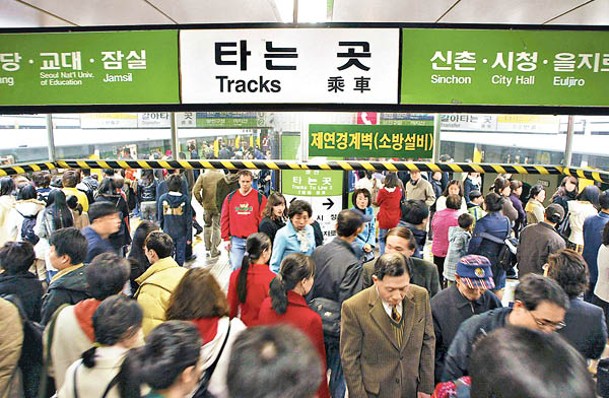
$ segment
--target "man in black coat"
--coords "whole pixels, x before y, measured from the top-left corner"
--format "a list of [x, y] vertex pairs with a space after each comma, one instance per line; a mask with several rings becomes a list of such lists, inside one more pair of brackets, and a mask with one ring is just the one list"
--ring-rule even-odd
[[570, 307], [566, 313], [564, 321], [566, 326], [558, 331], [563, 337], [587, 359], [599, 359], [604, 349], [608, 334], [603, 310], [599, 307], [584, 301], [582, 296], [588, 287], [589, 279], [587, 266], [582, 256], [573, 250], [565, 249], [549, 256], [546, 270], [547, 276], [557, 281], [569, 297]]
[[502, 306], [501, 302], [498, 297], [489, 290], [494, 288], [494, 282], [492, 278], [491, 264], [487, 258], [479, 255], [468, 255], [461, 258], [456, 267], [456, 283], [438, 293], [431, 301], [431, 306], [436, 339], [435, 362], [435, 383], [440, 382], [444, 364], [444, 358], [457, 331], [462, 322], [473, 316]]

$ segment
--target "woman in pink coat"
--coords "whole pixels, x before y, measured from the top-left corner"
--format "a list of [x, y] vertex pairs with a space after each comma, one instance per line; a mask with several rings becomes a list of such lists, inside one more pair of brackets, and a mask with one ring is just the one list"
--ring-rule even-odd
[[434, 262], [437, 266], [439, 275], [443, 275], [444, 261], [448, 251], [449, 243], [449, 235], [448, 237], [449, 228], [453, 226], [458, 226], [458, 219], [461, 202], [461, 197], [458, 195], [448, 195], [446, 202], [446, 209], [441, 210], [436, 212], [433, 217], [431, 226], [433, 233], [432, 251]]

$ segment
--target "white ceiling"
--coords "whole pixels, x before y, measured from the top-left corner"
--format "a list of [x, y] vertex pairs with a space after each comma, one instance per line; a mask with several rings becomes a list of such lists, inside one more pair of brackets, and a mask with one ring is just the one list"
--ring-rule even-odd
[[[71, 0], [0, 0], [0, 28], [33, 27], [175, 24], [202, 23], [284, 22], [293, 22], [293, 0]], [[609, 0], [299, 0], [298, 22], [396, 22], [534, 24], [609, 25]], [[334, 6], [328, 10], [328, 2]]]

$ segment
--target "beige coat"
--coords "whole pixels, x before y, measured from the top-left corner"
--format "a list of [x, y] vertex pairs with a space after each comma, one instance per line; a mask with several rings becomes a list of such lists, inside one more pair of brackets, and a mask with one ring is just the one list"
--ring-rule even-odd
[[435, 193], [432, 186], [428, 181], [421, 177], [418, 181], [416, 185], [413, 185], [409, 180], [405, 187], [406, 195], [406, 199], [411, 200], [411, 199], [424, 201], [427, 206], [428, 207], [432, 206], [436, 200]]
[[364, 290], [344, 302], [342, 308], [340, 349], [342, 364], [350, 398], [384, 397], [391, 398], [415, 398], [418, 392], [431, 394], [434, 389], [434, 362], [435, 340], [429, 296], [425, 289], [411, 284], [403, 301], [404, 335], [402, 347], [398, 347], [392, 328], [390, 319], [384, 308], [375, 286]]
[[16, 307], [11, 303], [4, 299], [0, 298], [0, 336], [0, 398], [4, 398], [14, 396], [19, 393], [19, 373], [17, 368], [17, 364], [20, 358], [23, 341], [23, 327], [21, 317]]

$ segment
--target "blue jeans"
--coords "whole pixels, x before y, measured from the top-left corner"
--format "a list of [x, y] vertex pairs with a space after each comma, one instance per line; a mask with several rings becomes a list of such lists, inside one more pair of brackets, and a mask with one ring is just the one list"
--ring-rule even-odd
[[379, 246], [379, 256], [383, 255], [385, 251], [386, 240], [386, 236], [389, 230], [387, 229], [383, 229], [379, 228], [378, 238]]
[[339, 339], [335, 337], [325, 336], [324, 334], [324, 338], [326, 354], [327, 367], [331, 372], [329, 384], [330, 393], [332, 398], [342, 398], [345, 396], [346, 386], [341, 363], [340, 352], [340, 346]]
[[175, 259], [178, 264], [178, 265], [183, 266], [185, 261], [186, 255], [186, 247], [187, 237], [185, 236], [179, 236], [181, 237], [174, 238], [175, 258]]
[[244, 254], [246, 250], [246, 239], [242, 238], [235, 237], [231, 237], [230, 263], [233, 270], [240, 269], [242, 265]]

